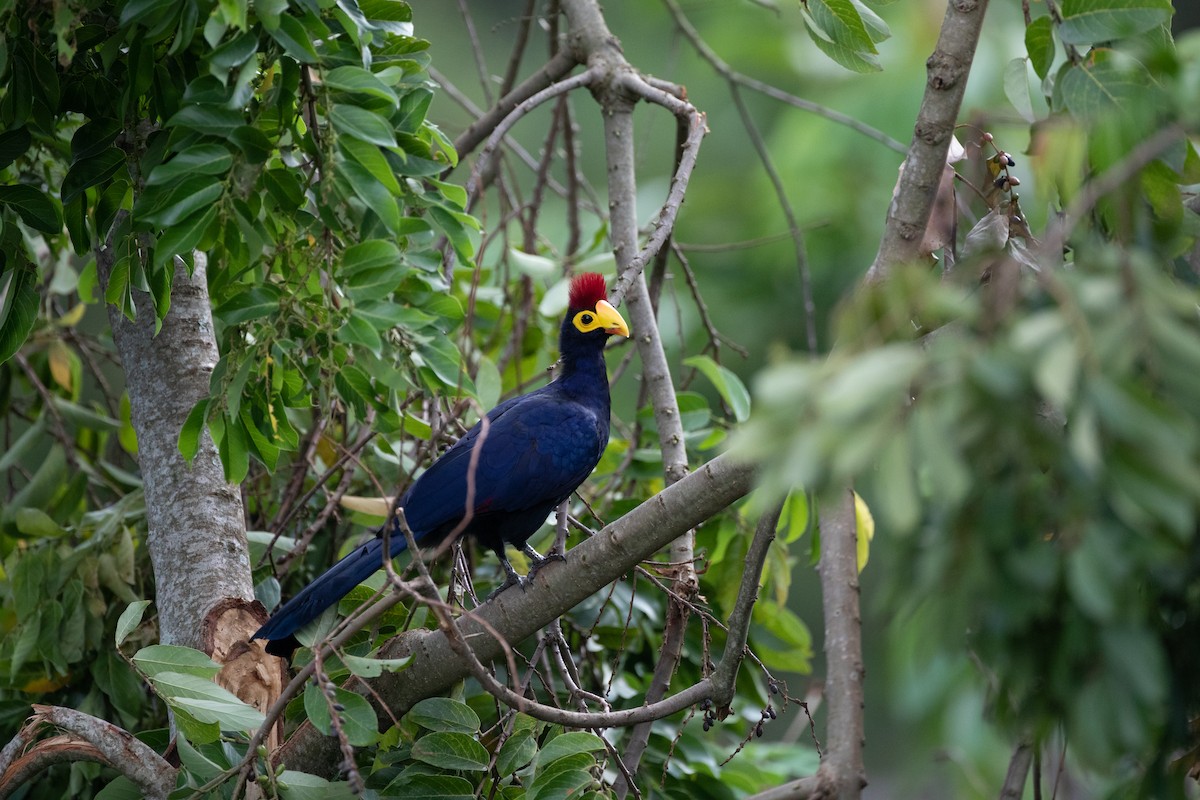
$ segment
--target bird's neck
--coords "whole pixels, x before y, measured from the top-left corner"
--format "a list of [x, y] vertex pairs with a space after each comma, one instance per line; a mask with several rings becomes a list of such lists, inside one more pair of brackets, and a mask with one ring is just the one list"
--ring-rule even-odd
[[590, 349], [579, 352], [573, 352], [569, 349], [563, 352], [560, 367], [560, 374], [555, 382], [561, 390], [571, 396], [581, 398], [593, 398], [593, 403], [607, 407], [609, 398], [608, 378], [602, 349]]

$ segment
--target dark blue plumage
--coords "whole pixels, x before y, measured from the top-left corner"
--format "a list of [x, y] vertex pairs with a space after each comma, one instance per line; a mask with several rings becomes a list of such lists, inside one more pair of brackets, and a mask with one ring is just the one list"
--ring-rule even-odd
[[[602, 347], [613, 332], [628, 336], [626, 324], [606, 300], [603, 277], [587, 273], [572, 280], [568, 311], [560, 331], [561, 372], [555, 381], [531, 393], [508, 400], [487, 413], [488, 427], [486, 436], [478, 423], [416, 480], [398, 502], [417, 541], [424, 545], [437, 544], [460, 524], [466, 512], [468, 474], [472, 451], [483, 440], [475, 473], [474, 512], [463, 531], [496, 553], [507, 573], [506, 586], [519, 580], [504, 552], [505, 543], [523, 550], [538, 564], [543, 560], [526, 542], [556, 508], [586, 479], [598, 462], [608, 441], [610, 398]], [[284, 656], [297, 646], [293, 634], [382, 566], [382, 534], [342, 559], [279, 609], [252, 638], [268, 639], [267, 651]], [[396, 530], [390, 537], [391, 558], [408, 548], [403, 534]]]

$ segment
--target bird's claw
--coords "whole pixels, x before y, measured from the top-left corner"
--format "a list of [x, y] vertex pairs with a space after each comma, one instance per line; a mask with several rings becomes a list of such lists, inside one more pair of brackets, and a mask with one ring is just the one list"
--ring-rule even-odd
[[566, 561], [566, 557], [564, 553], [558, 550], [552, 549], [539, 559], [533, 561], [528, 572], [527, 580], [532, 580], [535, 575], [545, 566], [550, 562], [561, 561]]

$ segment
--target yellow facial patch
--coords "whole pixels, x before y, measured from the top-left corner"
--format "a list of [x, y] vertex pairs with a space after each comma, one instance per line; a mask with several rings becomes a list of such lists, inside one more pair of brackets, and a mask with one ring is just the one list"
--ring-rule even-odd
[[577, 330], [583, 333], [587, 333], [598, 329], [602, 329], [609, 333], [622, 335], [628, 338], [629, 334], [628, 327], [624, 320], [612, 305], [604, 300], [600, 300], [593, 311], [582, 311], [577, 313], [572, 321]]

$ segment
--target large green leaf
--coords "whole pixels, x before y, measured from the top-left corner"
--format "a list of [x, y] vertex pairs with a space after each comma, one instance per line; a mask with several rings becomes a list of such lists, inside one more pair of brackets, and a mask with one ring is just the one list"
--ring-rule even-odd
[[305, 690], [303, 700], [308, 719], [318, 730], [327, 735], [332, 733], [331, 706], [335, 706], [334, 710], [338, 715], [341, 730], [352, 746], [368, 746], [374, 743], [378, 737], [377, 718], [368, 701], [362, 695], [340, 688], [334, 688], [332, 698], [326, 697], [320, 687], [310, 684]]
[[221, 667], [201, 651], [186, 647], [159, 644], [144, 647], [133, 656], [134, 663], [147, 675], [152, 677], [163, 672], [177, 672], [193, 675], [210, 680], [217, 675]]
[[716, 362], [709, 356], [701, 355], [685, 359], [683, 364], [696, 368], [709, 379], [733, 412], [736, 421], [743, 422], [750, 417], [750, 395], [742, 381], [731, 371]]
[[385, 147], [397, 147], [393, 126], [384, 118], [366, 109], [346, 104], [336, 104], [330, 109], [329, 116], [331, 123], [338, 132], [355, 137], [366, 142]]
[[1168, 23], [1173, 13], [1172, 0], [1063, 0], [1061, 7], [1062, 22], [1058, 27], [1059, 36], [1066, 44], [1087, 45], [1125, 38]]
[[420, 738], [413, 744], [412, 751], [413, 758], [436, 767], [447, 770], [482, 771], [487, 769], [490, 758], [488, 752], [477, 739], [464, 733], [454, 732], [432, 732]]
[[458, 701], [448, 698], [434, 697], [420, 701], [408, 712], [407, 719], [412, 722], [434, 731], [455, 731], [468, 734], [474, 734], [478, 732], [480, 724], [479, 716], [468, 706]]
[[0, 275], [0, 363], [5, 362], [15, 354], [25, 342], [36, 321], [39, 299], [37, 288], [37, 275], [34, 270], [19, 266], [8, 270]]
[[146, 181], [148, 187], [171, 182], [184, 176], [195, 175], [222, 175], [232, 166], [232, 156], [225, 146], [213, 143], [204, 143], [191, 146], [178, 153], [170, 160], [160, 164], [151, 171]]
[[348, 92], [363, 94], [385, 100], [394, 106], [398, 105], [399, 101], [394, 91], [371, 72], [356, 66], [340, 66], [326, 73], [323, 77], [324, 84], [330, 88]]
[[24, 126], [0, 133], [0, 169], [6, 167], [27, 151], [31, 143], [31, 136], [28, 129]]
[[299, 19], [284, 12], [278, 19], [278, 26], [269, 30], [270, 35], [281, 44], [288, 55], [299, 62], [307, 64], [315, 64], [319, 62], [320, 58], [312, 44], [309, 34]]
[[31, 186], [24, 184], [15, 184], [8, 186], [0, 186], [0, 205], [6, 205], [12, 208], [26, 225], [46, 233], [55, 234], [61, 232], [63, 225], [61, 209], [57, 203], [45, 194]]
[[116, 147], [109, 147], [94, 156], [73, 163], [64, 178], [61, 189], [61, 197], [64, 205], [69, 204], [85, 190], [90, 187], [101, 183], [112, 177], [125, 163], [125, 154]]
[[1050, 16], [1042, 16], [1032, 21], [1026, 30], [1025, 37], [1026, 50], [1031, 63], [1040, 80], [1044, 80], [1049, 73], [1055, 54], [1055, 47], [1052, 29], [1053, 25]]
[[212, 205], [224, 192], [223, 184], [213, 176], [195, 175], [175, 184], [148, 188], [134, 207], [134, 218], [147, 225], [159, 228], [167, 228], [192, 215]]

